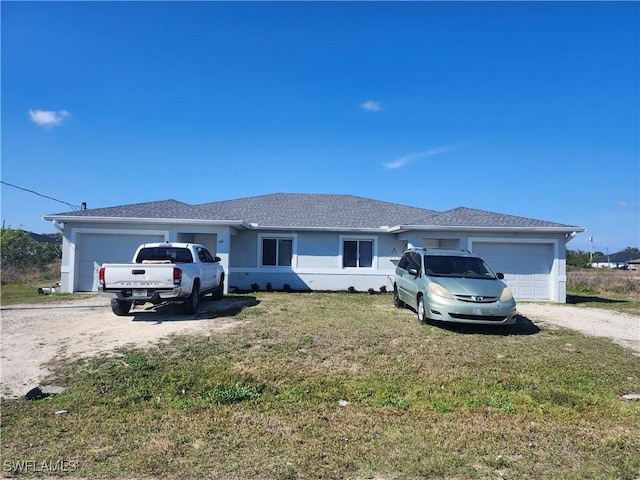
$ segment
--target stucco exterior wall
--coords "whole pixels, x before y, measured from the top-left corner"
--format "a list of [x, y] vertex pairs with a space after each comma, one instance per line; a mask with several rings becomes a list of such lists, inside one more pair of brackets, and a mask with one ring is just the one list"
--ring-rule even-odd
[[[395, 268], [394, 260], [402, 254], [404, 244], [392, 234], [352, 232], [268, 231], [244, 231], [232, 238], [233, 244], [229, 275], [229, 286], [242, 290], [250, 290], [254, 284], [262, 290], [266, 289], [268, 284], [274, 289], [283, 289], [286, 285], [295, 290], [345, 290], [352, 286], [359, 291], [365, 291], [371, 288], [377, 291], [383, 286], [390, 289]], [[262, 237], [284, 237], [294, 239], [294, 249], [291, 267], [262, 267], [260, 257], [261, 241]], [[343, 268], [342, 257], [342, 245], [345, 240], [370, 240], [374, 242], [374, 254], [372, 268]]]

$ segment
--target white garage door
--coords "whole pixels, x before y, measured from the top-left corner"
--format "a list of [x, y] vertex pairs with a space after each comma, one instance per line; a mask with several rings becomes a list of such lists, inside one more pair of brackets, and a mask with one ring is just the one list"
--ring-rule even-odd
[[482, 257], [491, 267], [494, 271], [505, 273], [505, 282], [512, 290], [516, 299], [539, 300], [550, 300], [550, 286], [554, 252], [553, 245], [544, 243], [473, 243], [473, 253]]
[[76, 259], [77, 270], [75, 291], [98, 291], [98, 270], [103, 263], [130, 263], [134, 253], [138, 246], [143, 243], [164, 241], [164, 236], [156, 234], [137, 234], [133, 235], [119, 234], [109, 234], [79, 233], [76, 237]]

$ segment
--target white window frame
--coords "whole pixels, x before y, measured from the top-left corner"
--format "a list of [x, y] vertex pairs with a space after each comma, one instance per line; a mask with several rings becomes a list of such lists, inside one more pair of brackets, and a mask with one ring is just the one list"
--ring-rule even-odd
[[[297, 234], [265, 234], [258, 234], [258, 252], [257, 265], [259, 269], [279, 270], [289, 270], [297, 267]], [[263, 265], [263, 239], [286, 240], [292, 240], [292, 251], [291, 266], [267, 265]], [[276, 252], [276, 263], [279, 246], [279, 242], [278, 244]]]
[[[362, 271], [373, 271], [378, 269], [378, 241], [377, 236], [346, 235], [345, 235], [339, 235], [339, 266], [341, 270]], [[345, 241], [358, 241], [356, 242], [367, 241], [372, 242], [372, 262], [371, 267], [362, 267], [358, 266], [354, 267], [344, 267], [344, 245]], [[358, 243], [358, 249], [360, 248]]]

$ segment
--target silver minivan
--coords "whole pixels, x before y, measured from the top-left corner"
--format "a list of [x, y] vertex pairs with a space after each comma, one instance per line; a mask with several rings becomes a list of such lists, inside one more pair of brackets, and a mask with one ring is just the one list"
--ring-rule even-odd
[[408, 305], [416, 311], [418, 320], [422, 322], [435, 321], [493, 325], [511, 325], [516, 323], [517, 316], [516, 303], [511, 291], [503, 281], [504, 275], [494, 273], [482, 258], [464, 250], [449, 250], [413, 248], [403, 254], [396, 268], [394, 284], [394, 305], [399, 308]]

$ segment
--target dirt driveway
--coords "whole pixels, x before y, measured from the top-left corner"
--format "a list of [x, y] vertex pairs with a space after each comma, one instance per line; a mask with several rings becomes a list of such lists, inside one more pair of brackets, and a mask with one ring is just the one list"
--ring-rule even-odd
[[180, 304], [161, 305], [157, 308], [150, 304], [135, 307], [129, 316], [118, 317], [112, 313], [108, 298], [96, 295], [85, 299], [33, 305], [14, 305], [0, 308], [1, 317], [0, 374], [0, 395], [4, 397], [22, 396], [50, 373], [45, 364], [56, 357], [88, 356], [111, 351], [119, 346], [151, 344], [169, 335], [177, 333], [198, 333], [207, 335], [234, 327], [239, 323], [233, 316], [245, 307], [257, 303], [255, 297], [225, 297], [219, 301], [214, 301], [208, 296], [202, 299], [197, 315], [185, 315]]
[[[180, 305], [167, 305], [155, 308], [148, 304], [136, 308], [130, 316], [118, 317], [112, 314], [107, 297], [94, 296], [86, 299], [36, 305], [14, 305], [1, 308], [1, 331], [2, 335], [0, 354], [1, 396], [18, 398], [37, 385], [50, 373], [45, 364], [56, 357], [73, 356], [88, 356], [111, 351], [117, 347], [129, 344], [138, 345], [151, 344], [173, 333], [198, 333], [207, 335], [235, 327], [239, 322], [234, 315], [246, 307], [258, 303], [254, 297], [226, 297], [220, 301], [213, 301], [208, 298], [202, 302], [198, 315], [184, 315]], [[640, 355], [640, 317], [616, 313], [604, 310], [553, 304], [522, 304], [517, 307], [520, 314], [540, 326], [557, 326], [575, 329], [589, 335], [607, 337]]]

